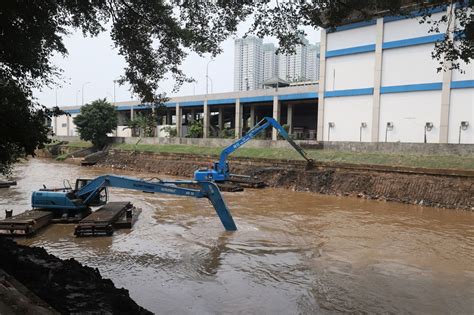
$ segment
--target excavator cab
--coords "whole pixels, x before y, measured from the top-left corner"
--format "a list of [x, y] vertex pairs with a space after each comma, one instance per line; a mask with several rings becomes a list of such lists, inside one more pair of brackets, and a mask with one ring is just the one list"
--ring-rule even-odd
[[[90, 206], [101, 206], [106, 204], [108, 200], [108, 192], [107, 187], [102, 187], [96, 195], [89, 203]], [[80, 190], [92, 181], [92, 179], [76, 179], [75, 188], [74, 192], [76, 192]]]

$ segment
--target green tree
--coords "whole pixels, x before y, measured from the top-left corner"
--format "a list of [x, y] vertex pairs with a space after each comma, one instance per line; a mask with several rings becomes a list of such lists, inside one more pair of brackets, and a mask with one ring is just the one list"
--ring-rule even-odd
[[[140, 136], [151, 137], [153, 137], [156, 126], [156, 118], [154, 114], [152, 113], [138, 113], [133, 119], [129, 121], [126, 128], [132, 129], [139, 130]], [[143, 136], [142, 134], [143, 131]]]
[[188, 137], [193, 138], [202, 138], [203, 136], [203, 124], [202, 120], [195, 120], [191, 122], [189, 126]]
[[112, 132], [117, 126], [117, 115], [115, 107], [104, 99], [100, 99], [81, 107], [81, 112], [73, 120], [80, 134], [80, 138], [86, 141], [91, 141], [96, 149], [100, 149], [107, 143], [108, 139], [107, 134]]

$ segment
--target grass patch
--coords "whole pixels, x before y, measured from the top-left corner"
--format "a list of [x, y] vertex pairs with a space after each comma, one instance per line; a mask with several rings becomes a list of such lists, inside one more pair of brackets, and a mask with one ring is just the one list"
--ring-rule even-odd
[[87, 148], [92, 147], [92, 143], [88, 141], [77, 141], [73, 142], [69, 142], [66, 146], [74, 148]]
[[[307, 150], [308, 154], [314, 161], [356, 164], [383, 165], [407, 167], [442, 169], [457, 169], [474, 170], [474, 157], [450, 156], [446, 155], [430, 156], [407, 154], [377, 153], [361, 153], [323, 150]], [[219, 156], [223, 148], [215, 147], [205, 147], [185, 145], [174, 145], [126, 144], [118, 144], [113, 147], [117, 149], [142, 152], [163, 153], [200, 154]], [[232, 154], [232, 156], [254, 158], [277, 159], [302, 160], [302, 158], [297, 152], [291, 149], [277, 148], [248, 148], [242, 147]]]
[[67, 159], [69, 154], [67, 153], [66, 153], [56, 156], [55, 160], [58, 161], [63, 161]]
[[[73, 148], [87, 148], [92, 147], [92, 143], [88, 141], [76, 141], [72, 142], [68, 142], [67, 144], [64, 144], [65, 146]], [[46, 144], [46, 147], [51, 147], [56, 145], [60, 142], [56, 141], [54, 142], [53, 142]]]

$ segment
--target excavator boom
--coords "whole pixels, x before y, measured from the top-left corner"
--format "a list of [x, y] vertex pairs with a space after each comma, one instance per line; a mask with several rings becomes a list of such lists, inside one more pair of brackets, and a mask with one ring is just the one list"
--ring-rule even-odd
[[270, 117], [265, 117], [260, 121], [242, 137], [226, 148], [221, 152], [219, 161], [214, 164], [214, 169], [200, 169], [195, 172], [195, 180], [205, 180], [224, 181], [229, 179], [230, 175], [228, 164], [228, 156], [269, 127], [271, 126], [276, 129], [281, 136], [307, 161], [307, 167], [313, 165], [313, 160], [309, 158], [306, 152], [292, 139], [281, 125], [274, 119]]

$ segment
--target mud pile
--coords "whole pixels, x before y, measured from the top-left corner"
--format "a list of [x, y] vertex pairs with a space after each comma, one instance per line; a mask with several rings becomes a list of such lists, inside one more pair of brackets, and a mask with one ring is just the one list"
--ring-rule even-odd
[[153, 314], [141, 307], [130, 298], [128, 290], [116, 288], [111, 280], [102, 278], [98, 270], [82, 265], [74, 259], [62, 260], [47, 253], [44, 249], [19, 245], [10, 239], [0, 238], [0, 267], [60, 313], [65, 314], [77, 313], [110, 314]]
[[[354, 196], [370, 199], [384, 200], [444, 208], [474, 210], [474, 174], [448, 170], [435, 170], [404, 168], [389, 166], [378, 166], [334, 164], [316, 164], [311, 170], [305, 170], [305, 161], [289, 161], [260, 159], [232, 158], [230, 162], [231, 168], [231, 173], [246, 175], [255, 175], [271, 187], [277, 187], [300, 191], [307, 191], [333, 195]], [[216, 158], [212, 156], [202, 156], [182, 154], [173, 154], [135, 153], [128, 151], [110, 151], [108, 155], [97, 164], [98, 166], [130, 170], [141, 172], [149, 172], [184, 177], [192, 177], [194, 171], [201, 167], [209, 167]]]

